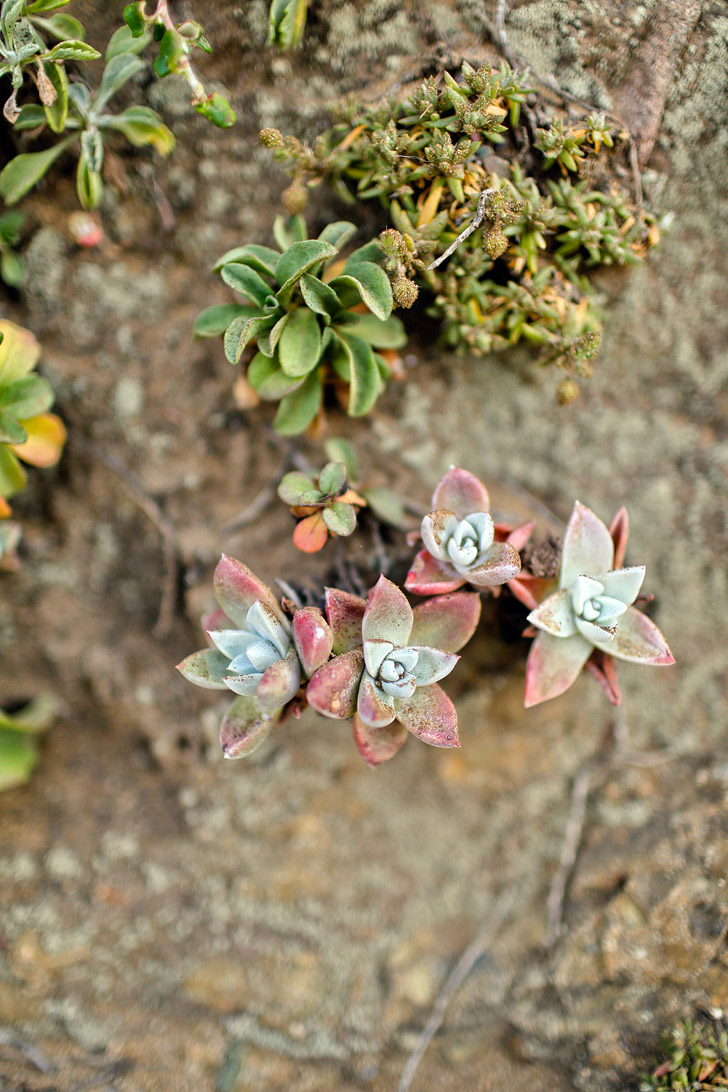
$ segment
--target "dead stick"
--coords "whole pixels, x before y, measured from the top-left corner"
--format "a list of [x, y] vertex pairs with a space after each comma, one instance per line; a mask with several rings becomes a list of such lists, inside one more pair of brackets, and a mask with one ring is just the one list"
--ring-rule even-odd
[[99, 461], [117, 476], [127, 495], [141, 509], [158, 531], [161, 540], [164, 566], [162, 593], [157, 620], [152, 632], [157, 637], [164, 637], [169, 633], [176, 605], [179, 568], [179, 554], [175, 529], [156, 502], [149, 496], [140, 480], [119, 457], [82, 437], [74, 436], [73, 443]]
[[432, 1012], [406, 1065], [398, 1086], [398, 1092], [408, 1092], [413, 1079], [429, 1045], [442, 1026], [450, 1001], [471, 972], [478, 961], [492, 944], [505, 921], [514, 900], [514, 892], [509, 889], [501, 893], [496, 900], [491, 913], [476, 936], [464, 950], [435, 1000]]
[[485, 217], [487, 203], [489, 199], [497, 190], [491, 188], [483, 191], [479, 196], [476, 212], [474, 217], [469, 225], [443, 253], [427, 267], [428, 271], [435, 269], [451, 255], [463, 241], [469, 237], [481, 224]]

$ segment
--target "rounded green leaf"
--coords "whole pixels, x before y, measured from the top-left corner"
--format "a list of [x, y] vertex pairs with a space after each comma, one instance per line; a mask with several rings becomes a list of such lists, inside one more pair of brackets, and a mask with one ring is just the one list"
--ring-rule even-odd
[[195, 102], [194, 109], [217, 127], [224, 129], [230, 128], [236, 122], [236, 114], [223, 96], [216, 92], [200, 102]]
[[321, 333], [318, 320], [315, 314], [306, 308], [300, 308], [292, 313], [280, 337], [278, 345], [278, 353], [281, 366], [285, 374], [294, 378], [307, 375], [318, 363], [321, 352]]
[[288, 302], [292, 289], [301, 276], [320, 262], [335, 256], [339, 252], [331, 244], [318, 240], [305, 240], [298, 242], [294, 242], [281, 256], [276, 264], [275, 275], [276, 281], [280, 287], [277, 295], [282, 304]]
[[369, 507], [378, 519], [397, 527], [402, 526], [406, 521], [406, 512], [400, 499], [388, 488], [381, 486], [376, 486], [365, 490], [362, 494]]
[[44, 108], [40, 103], [25, 103], [20, 107], [20, 112], [13, 125], [14, 129], [19, 131], [30, 129], [37, 128], [45, 124], [47, 120]]
[[137, 57], [129, 53], [122, 53], [112, 58], [106, 64], [98, 91], [94, 99], [94, 107], [97, 114], [101, 112], [106, 103], [112, 98], [125, 83], [144, 68], [144, 63]]
[[36, 374], [31, 374], [17, 379], [0, 388], [0, 408], [11, 414], [17, 419], [22, 420], [44, 413], [52, 406], [54, 399], [52, 388], [46, 379]]
[[267, 400], [278, 401], [301, 385], [303, 379], [293, 379], [285, 375], [276, 360], [259, 351], [249, 364], [246, 376], [249, 383], [262, 399]]
[[281, 251], [285, 251], [295, 242], [307, 240], [307, 229], [305, 220], [302, 216], [296, 215], [286, 218], [279, 215], [275, 217], [273, 224], [273, 233], [275, 241]]
[[327, 285], [319, 279], [309, 274], [303, 274], [300, 283], [301, 293], [308, 307], [313, 311], [323, 316], [333, 318], [341, 308], [341, 304], [335, 292]]
[[354, 315], [354, 321], [347, 327], [347, 331], [352, 333], [366, 341], [375, 349], [401, 349], [407, 344], [407, 333], [401, 320], [397, 317], [391, 315], [384, 322], [372, 314]]
[[356, 455], [353, 446], [347, 441], [342, 438], [335, 437], [326, 441], [324, 448], [327, 456], [331, 461], [345, 464], [349, 479], [354, 481], [358, 478], [357, 470]]
[[194, 338], [215, 337], [222, 335], [234, 319], [241, 317], [247, 318], [259, 315], [259, 311], [254, 307], [240, 304], [224, 304], [210, 306], [204, 310], [197, 316], [193, 329]]
[[103, 119], [103, 126], [122, 132], [131, 143], [136, 146], [151, 145], [159, 155], [167, 155], [173, 150], [175, 143], [174, 134], [163, 123], [161, 117], [152, 109], [142, 106], [132, 106], [119, 114], [107, 116]]
[[244, 349], [250, 342], [261, 334], [270, 329], [274, 321], [272, 316], [254, 315], [250, 317], [243, 316], [234, 319], [225, 332], [223, 344], [226, 358], [233, 364], [237, 364]]
[[38, 753], [35, 743], [32, 739], [21, 735], [0, 730], [0, 792], [23, 785], [27, 783], [38, 760]]
[[371, 262], [362, 262], [357, 264], [347, 264], [346, 272], [331, 282], [331, 288], [338, 293], [338, 285], [353, 287], [357, 290], [362, 300], [373, 314], [381, 320], [386, 320], [390, 316], [393, 304], [392, 291], [388, 277], [381, 267]]
[[0, 444], [0, 497], [8, 499], [23, 490], [26, 483], [26, 473], [13, 453], [6, 447]]
[[314, 489], [314, 484], [311, 477], [300, 472], [291, 472], [283, 476], [278, 487], [278, 496], [286, 503], [290, 505], [299, 505], [301, 496], [303, 494]]
[[0, 444], [22, 444], [27, 438], [27, 433], [24, 427], [20, 423], [15, 416], [0, 409]]
[[324, 467], [319, 476], [319, 488], [323, 494], [334, 495], [338, 494], [343, 488], [345, 484], [347, 476], [347, 467], [345, 463], [341, 462], [331, 461]]
[[[120, 26], [114, 33], [110, 39], [105, 52], [105, 62], [109, 61], [114, 57], [124, 53], [140, 53], [151, 40], [151, 34], [145, 30], [146, 23], [142, 17], [141, 23], [137, 24], [140, 31], [135, 35], [129, 25]], [[128, 5], [132, 7], [137, 5]]]
[[274, 428], [281, 435], [295, 435], [304, 431], [316, 415], [322, 400], [322, 387], [317, 369], [310, 374], [299, 388], [282, 399], [274, 421]]
[[16, 287], [22, 284], [26, 275], [26, 269], [24, 264], [20, 258], [14, 253], [8, 250], [3, 250], [0, 254], [0, 276], [6, 285], [12, 287]]
[[352, 506], [347, 503], [337, 501], [323, 510], [323, 520], [330, 532], [338, 536], [345, 537], [351, 534], [356, 529], [356, 514]]
[[340, 250], [356, 234], [357, 228], [355, 224], [347, 221], [336, 221], [327, 225], [319, 234], [318, 239], [328, 243]]
[[224, 266], [221, 271], [222, 280], [240, 294], [246, 297], [262, 308], [270, 294], [270, 287], [257, 272], [245, 264], [234, 262]]

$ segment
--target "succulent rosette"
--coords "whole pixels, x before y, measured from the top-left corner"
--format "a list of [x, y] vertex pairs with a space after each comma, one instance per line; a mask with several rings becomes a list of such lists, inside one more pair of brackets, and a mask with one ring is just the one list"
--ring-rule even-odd
[[235, 758], [249, 754], [260, 745], [298, 694], [303, 678], [311, 674], [329, 658], [333, 640], [329, 626], [320, 611], [310, 608], [298, 611], [290, 621], [272, 591], [242, 563], [223, 555], [215, 570], [213, 587], [220, 608], [202, 620], [211, 646], [186, 658], [176, 667], [187, 680], [203, 688], [232, 691], [237, 697], [222, 722], [220, 733], [221, 746], [226, 757]]
[[517, 577], [521, 570], [521, 561], [518, 551], [511, 541], [499, 541], [490, 508], [488, 490], [478, 478], [462, 468], [452, 467], [440, 481], [433, 495], [433, 509], [422, 521], [421, 532], [424, 548], [416, 556], [405, 583], [406, 590], [422, 595], [436, 595], [453, 592], [468, 583], [478, 588], [493, 587], [505, 584]]
[[315, 671], [307, 688], [308, 703], [325, 717], [353, 720], [355, 742], [366, 762], [373, 766], [392, 758], [411, 734], [435, 747], [459, 747], [456, 708], [437, 683], [451, 672], [460, 657], [455, 653], [472, 637], [480, 615], [480, 597], [475, 593], [459, 592], [428, 600], [413, 610], [402, 591], [382, 575], [366, 600], [334, 589], [326, 590], [326, 614], [333, 638], [334, 658]]
[[585, 666], [595, 675], [614, 705], [621, 701], [614, 660], [662, 666], [673, 664], [674, 660], [664, 637], [654, 623], [633, 605], [639, 594], [645, 575], [645, 566], [622, 567], [628, 530], [626, 512], [620, 510], [610, 529], [588, 508], [577, 501], [566, 529], [557, 591], [548, 597], [529, 614], [529, 621], [538, 631], [528, 658], [525, 704], [531, 706], [557, 696], [568, 689]]

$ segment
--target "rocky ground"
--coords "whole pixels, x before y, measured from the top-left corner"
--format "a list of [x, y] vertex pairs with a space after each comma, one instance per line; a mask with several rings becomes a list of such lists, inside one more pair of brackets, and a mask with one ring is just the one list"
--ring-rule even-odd
[[[99, 253], [80, 253], [67, 232], [74, 199], [71, 175], [29, 201], [29, 283], [5, 311], [37, 332], [71, 439], [59, 471], [37, 475], [16, 508], [27, 535], [23, 571], [2, 580], [0, 653], [3, 699], [53, 690], [64, 706], [31, 786], [0, 797], [0, 1087], [19, 1091], [249, 1092], [394, 1090], [450, 969], [485, 925], [484, 951], [456, 995], [412, 1083], [413, 1091], [628, 1092], [655, 1063], [663, 1029], [703, 1009], [728, 1008], [728, 745], [726, 741], [726, 310], [728, 16], [720, 0], [513, 0], [507, 26], [510, 45], [572, 93], [620, 111], [636, 132], [646, 192], [657, 209], [674, 212], [672, 229], [646, 265], [605, 277], [605, 346], [595, 375], [574, 407], [557, 409], [550, 376], [532, 371], [525, 357], [454, 360], [422, 344], [416, 369], [355, 432], [370, 463], [424, 505], [435, 480], [452, 461], [486, 478], [501, 510], [541, 512], [515, 481], [564, 520], [575, 496], [607, 518], [625, 501], [633, 521], [628, 561], [647, 564], [656, 617], [679, 663], [669, 671], [622, 669], [629, 754], [584, 772], [610, 728], [610, 711], [588, 678], [558, 701], [526, 713], [521, 706], [524, 648], [480, 634], [451, 689], [461, 716], [463, 750], [439, 753], [411, 741], [393, 764], [372, 772], [358, 759], [345, 728], [310, 715], [282, 729], [246, 763], [223, 763], [214, 740], [220, 706], [177, 676], [171, 666], [199, 644], [196, 617], [209, 600], [209, 575], [221, 548], [247, 562], [263, 577], [321, 574], [321, 560], [294, 558], [285, 509], [233, 536], [220, 529], [261, 490], [282, 459], [259, 414], [238, 413], [231, 396], [231, 370], [215, 343], [189, 341], [197, 310], [226, 297], [208, 267], [229, 245], [266, 237], [285, 180], [254, 136], [266, 124], [311, 136], [322, 124], [322, 104], [355, 87], [373, 95], [405, 76], [422, 54], [494, 55], [483, 26], [495, 5], [474, 0], [314, 2], [304, 51], [278, 59], [261, 50], [266, 4], [253, 3], [197, 5], [216, 48], [208, 70], [231, 94], [241, 122], [223, 135], [188, 117], [184, 90], [152, 83], [147, 98], [169, 118], [180, 143], [169, 163], [118, 158], [119, 195], [104, 209], [108, 238]], [[583, 845], [567, 895], [562, 935], [548, 947], [546, 902], [573, 811], [572, 790], [589, 783]], [[165, 568], [158, 530], [140, 509], [135, 481], [161, 505], [185, 568], [184, 603], [163, 635], [154, 636]], [[113, 25], [107, 4], [74, 3], [97, 42]], [[160, 228], [160, 192], [174, 215], [174, 226]], [[321, 197], [313, 216], [339, 213]]]

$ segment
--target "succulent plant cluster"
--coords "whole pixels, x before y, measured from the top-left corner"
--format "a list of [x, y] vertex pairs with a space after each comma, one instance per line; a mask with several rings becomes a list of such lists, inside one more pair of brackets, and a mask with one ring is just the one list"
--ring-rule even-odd
[[248, 356], [246, 380], [261, 399], [279, 402], [273, 426], [282, 435], [294, 435], [305, 430], [323, 410], [326, 390], [332, 389], [352, 417], [369, 413], [391, 374], [388, 361], [380, 351], [400, 348], [407, 339], [401, 321], [391, 316], [392, 293], [389, 281], [379, 262], [382, 254], [377, 243], [369, 243], [342, 259], [339, 252], [357, 230], [352, 223], [340, 221], [329, 224], [315, 240], [307, 238], [306, 224], [300, 217], [276, 221], [275, 234], [279, 249], [249, 243], [225, 253], [214, 265], [224, 282], [247, 301], [239, 305], [218, 305], [201, 312], [194, 329], [197, 336], [215, 337], [224, 332], [224, 352], [230, 362], [236, 364]]
[[[470, 472], [453, 466], [435, 488], [432, 511], [423, 517], [419, 533], [423, 546], [414, 559], [403, 591], [382, 574], [365, 599], [343, 589], [327, 588], [319, 606], [300, 607], [286, 598], [281, 602], [242, 563], [223, 556], [214, 575], [219, 610], [202, 620], [211, 647], [187, 658], [177, 667], [186, 679], [202, 687], [234, 691], [238, 696], [222, 723], [221, 738], [224, 754], [232, 758], [252, 753], [277, 722], [309, 705], [328, 718], [351, 721], [356, 746], [370, 766], [392, 759], [410, 733], [436, 747], [459, 747], [456, 710], [438, 683], [451, 672], [478, 625], [483, 591], [499, 594], [504, 588], [529, 609], [527, 635], [535, 638], [528, 658], [525, 703], [529, 707], [564, 693], [585, 667], [615, 705], [621, 702], [615, 660], [662, 666], [675, 663], [664, 638], [653, 622], [635, 607], [644, 577], [644, 567], [623, 567], [628, 530], [627, 513], [621, 509], [609, 530], [590, 509], [576, 502], [566, 530], [559, 564], [537, 565], [538, 551], [524, 552], [535, 524], [513, 526], [493, 521], [486, 487]], [[325, 499], [345, 486], [345, 465], [330, 462], [313, 485], [325, 515]], [[305, 500], [304, 480], [291, 474], [283, 493]], [[413, 609], [404, 591], [428, 597]]]
[[[567, 373], [559, 390], [560, 402], [574, 398], [575, 379], [591, 374], [590, 358], [598, 351], [600, 323], [587, 273], [593, 266], [636, 263], [660, 237], [654, 217], [634, 205], [618, 186], [603, 153], [614, 148], [626, 134], [615, 130], [602, 118], [591, 115], [575, 124], [557, 116], [531, 146], [523, 120], [524, 105], [532, 92], [526, 81], [503, 63], [499, 71], [464, 64], [458, 80], [447, 73], [425, 80], [406, 99], [391, 99], [375, 106], [347, 103], [336, 112], [334, 125], [308, 146], [275, 130], [264, 130], [260, 136], [294, 177], [283, 199], [301, 208], [308, 188], [324, 180], [350, 201], [379, 203], [391, 222], [380, 237], [396, 304], [409, 308], [422, 293], [428, 313], [440, 321], [442, 341], [448, 347], [486, 353], [525, 340], [539, 347], [541, 363], [555, 363]], [[449, 261], [432, 269], [432, 263], [463, 234], [463, 238]], [[462, 229], [478, 224], [466, 238]]]
[[7, 517], [10, 511], [7, 501], [25, 487], [26, 475], [22, 462], [39, 467], [51, 467], [59, 460], [65, 441], [65, 427], [59, 417], [48, 412], [55, 399], [48, 380], [36, 374], [34, 370], [40, 358], [40, 346], [32, 333], [6, 320], [0, 320], [0, 518]]
[[[77, 151], [76, 186], [80, 204], [85, 210], [99, 207], [103, 191], [104, 145], [111, 135], [120, 134], [133, 146], [149, 146], [160, 155], [168, 155], [174, 146], [174, 137], [157, 112], [144, 105], [132, 105], [117, 113], [109, 111], [109, 103], [119, 90], [146, 67], [138, 55], [153, 40], [159, 43], [159, 53], [152, 66], [159, 77], [175, 73], [186, 79], [192, 88], [194, 109], [223, 129], [232, 125], [236, 117], [221, 94], [208, 95], [188, 60], [193, 47], [211, 50], [199, 24], [189, 21], [175, 25], [169, 15], [166, 0], [159, 0], [153, 13], [146, 15], [144, 2], [130, 4], [123, 10], [126, 23], [112, 35], [105, 53], [105, 65], [100, 81], [87, 84], [85, 69], [70, 81], [65, 67], [68, 62], [79, 64], [100, 58], [101, 54], [84, 41], [85, 29], [75, 17], [55, 10], [66, 5], [69, 0], [2, 0], [0, 7], [0, 75], [11, 75], [12, 92], [5, 104], [4, 115], [16, 132], [28, 134], [24, 139], [26, 146], [48, 131], [59, 139], [39, 150], [23, 151], [7, 162], [0, 173], [0, 196], [7, 205], [14, 205], [43, 178], [58, 158], [71, 149]], [[17, 95], [28, 73], [36, 85], [39, 101], [18, 103]], [[43, 35], [60, 40], [51, 49], [46, 45]]]

